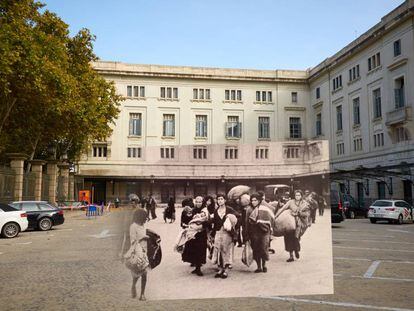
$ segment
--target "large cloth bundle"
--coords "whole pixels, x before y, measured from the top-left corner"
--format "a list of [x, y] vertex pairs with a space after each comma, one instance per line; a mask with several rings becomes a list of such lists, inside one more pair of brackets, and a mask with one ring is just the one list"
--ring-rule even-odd
[[233, 201], [234, 201], [241, 197], [240, 196], [244, 194], [248, 194], [250, 191], [250, 187], [243, 185], [238, 185], [229, 190], [229, 191], [227, 195], [228, 200]]
[[295, 231], [296, 229], [296, 223], [294, 215], [293, 217], [290, 210], [285, 210], [275, 219], [273, 231], [273, 235], [279, 237], [279, 236], [283, 236], [287, 233], [291, 231]]
[[146, 229], [146, 234], [149, 238], [147, 242], [147, 252], [149, 264], [152, 270], [153, 269], [161, 263], [162, 255], [161, 244], [161, 239], [159, 235], [153, 231], [149, 229]]

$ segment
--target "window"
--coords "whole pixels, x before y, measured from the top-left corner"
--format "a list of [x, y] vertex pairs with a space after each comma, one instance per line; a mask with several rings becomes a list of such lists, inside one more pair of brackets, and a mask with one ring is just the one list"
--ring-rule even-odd
[[398, 40], [393, 43], [394, 51], [394, 57], [399, 56], [401, 53], [401, 40]]
[[233, 146], [229, 146], [225, 148], [225, 159], [238, 159], [238, 148]]
[[142, 114], [140, 113], [130, 113], [129, 124], [129, 135], [140, 136], [142, 135], [141, 129], [142, 127]]
[[362, 146], [362, 138], [357, 138], [353, 140], [354, 146], [354, 150], [355, 152], [360, 151], [362, 151], [363, 147]]
[[320, 99], [320, 87], [317, 87], [316, 90], [316, 99]]
[[395, 139], [397, 143], [405, 141], [408, 141], [409, 139], [408, 130], [401, 126], [395, 128]]
[[205, 115], [196, 115], [196, 137], [207, 137], [207, 116]]
[[258, 120], [258, 138], [261, 139], [269, 139], [270, 137], [270, 131], [269, 127], [270, 119], [269, 117], [259, 117]]
[[205, 146], [194, 146], [193, 151], [193, 158], [196, 159], [207, 159], [207, 147]]
[[164, 114], [163, 117], [163, 136], [168, 136], [172, 137], [175, 136], [175, 115], [173, 114]]
[[297, 103], [298, 101], [298, 93], [296, 92], [292, 92], [291, 95], [292, 103]]
[[102, 158], [107, 157], [107, 146], [103, 145], [96, 145], [92, 147], [92, 156], [95, 157]]
[[134, 85], [135, 86], [130, 85], [128, 86], [127, 87], [127, 97], [132, 97], [141, 98], [145, 97], [145, 88], [144, 86], [140, 86]]
[[225, 90], [225, 100], [228, 101], [242, 101], [242, 91], [240, 90]]
[[272, 92], [270, 91], [256, 91], [256, 102], [271, 103], [272, 101]]
[[382, 116], [381, 99], [381, 90], [379, 89], [377, 89], [373, 91], [373, 95], [374, 113], [374, 118], [379, 118]]
[[344, 144], [342, 141], [341, 143], [337, 143], [336, 145], [337, 151], [337, 155], [343, 155], [344, 153]]
[[333, 86], [333, 91], [335, 91], [339, 89], [340, 88], [342, 88], [342, 75], [340, 75], [336, 77], [332, 80]]
[[374, 134], [374, 147], [379, 147], [384, 146], [384, 134], [382, 133], [376, 133], [378, 134]]
[[377, 182], [378, 199], [385, 199], [385, 182], [381, 181], [382, 182]]
[[359, 64], [355, 66], [350, 69], [349, 70], [349, 81], [351, 82], [359, 78], [360, 76]]
[[370, 71], [380, 66], [381, 64], [380, 54], [379, 52], [369, 58], [368, 59], [368, 71]]
[[256, 150], [256, 159], [268, 159], [268, 154], [269, 152], [268, 147], [257, 147]]
[[127, 150], [127, 157], [130, 158], [141, 158], [141, 148], [139, 147], [128, 147]]
[[322, 134], [322, 122], [321, 113], [320, 113], [316, 115], [316, 136], [321, 136]]
[[241, 136], [241, 124], [239, 121], [239, 117], [237, 116], [228, 116], [228, 121], [226, 124], [226, 137], [229, 138], [240, 138]]
[[161, 147], [160, 150], [161, 154], [161, 158], [173, 159], [175, 155], [175, 148], [173, 147]]
[[395, 80], [395, 87], [394, 91], [395, 99], [395, 108], [397, 109], [405, 106], [404, 87], [404, 77], [402, 77]]
[[300, 148], [298, 147], [290, 147], [286, 148], [286, 158], [290, 159], [299, 158], [300, 156]]
[[210, 89], [195, 89], [197, 88], [193, 89], [193, 100], [197, 100], [201, 101], [210, 100]]
[[341, 131], [342, 129], [342, 106], [340, 105], [336, 107], [337, 124], [337, 131]]
[[300, 138], [302, 137], [301, 132], [301, 127], [300, 118], [298, 117], [291, 117], [289, 118], [290, 134], [290, 138]]
[[178, 99], [178, 88], [166, 87], [161, 87], [160, 90], [160, 98], [165, 99]]
[[360, 101], [359, 97], [354, 99], [353, 100], [353, 109], [354, 125], [360, 125]]

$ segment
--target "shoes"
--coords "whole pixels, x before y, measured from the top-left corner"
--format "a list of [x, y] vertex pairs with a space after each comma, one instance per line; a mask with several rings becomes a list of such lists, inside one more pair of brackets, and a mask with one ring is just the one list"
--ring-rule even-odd
[[203, 276], [203, 272], [202, 274], [201, 270], [198, 270], [194, 273], [198, 276]]
[[225, 272], [223, 272], [220, 277], [223, 279], [226, 279], [228, 276], [229, 275]]
[[224, 271], [220, 270], [217, 274], [216, 272], [215, 278], [221, 278], [221, 276]]
[[258, 268], [259, 269], [257, 269], [253, 272], [258, 273], [263, 272], [263, 270]]
[[141, 295], [139, 299], [141, 301], [146, 301], [146, 297], [143, 295]]
[[292, 258], [290, 258], [286, 261], [289, 262], [293, 262], [295, 260]]
[[197, 269], [194, 270], [190, 273], [195, 274], [197, 273]]
[[229, 269], [232, 269], [233, 268], [232, 265], [228, 264], [230, 265], [227, 265], [228, 270]]
[[275, 254], [275, 250], [270, 248], [269, 249], [269, 253], [274, 254]]
[[262, 271], [263, 269], [263, 273], [266, 273], [268, 271], [267, 268], [268, 267], [263, 267]]
[[295, 256], [298, 260], [300, 258], [299, 253], [298, 251], [295, 251]]

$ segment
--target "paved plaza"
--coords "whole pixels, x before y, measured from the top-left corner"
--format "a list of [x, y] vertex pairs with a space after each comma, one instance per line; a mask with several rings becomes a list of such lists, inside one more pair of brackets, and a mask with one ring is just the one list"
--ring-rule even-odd
[[[329, 260], [323, 263], [317, 258], [324, 258], [316, 242], [323, 243], [330, 239], [329, 211], [303, 235], [301, 259], [291, 264], [286, 263], [287, 255], [283, 248], [283, 239], [277, 237], [272, 246], [276, 249], [276, 255], [271, 255], [268, 274], [258, 274], [252, 272], [255, 267], [247, 268], [240, 263], [240, 248], [236, 248], [235, 263], [226, 280], [214, 279], [215, 267], [209, 263], [203, 268], [204, 276], [200, 277], [190, 274], [191, 269], [172, 248], [179, 230], [179, 216], [176, 224], [163, 224], [162, 209], [157, 209], [158, 219], [149, 222], [148, 227], [158, 232], [162, 236], [163, 260], [160, 266], [150, 272], [146, 295], [148, 302], [143, 302], [130, 298], [130, 273], [117, 259], [123, 226], [129, 214], [128, 209], [124, 208], [96, 218], [88, 219], [80, 212], [66, 212], [66, 223], [48, 232], [24, 232], [17, 238], [10, 240], [0, 239], [0, 307], [5, 310], [113, 310], [117, 309], [168, 310], [176, 309], [187, 310], [272, 310], [276, 309], [287, 310], [359, 310], [363, 309], [392, 310], [410, 310], [414, 305], [414, 225], [370, 224], [368, 219], [347, 220], [332, 227], [334, 280], [335, 295], [282, 296], [295, 287], [298, 293], [312, 294], [315, 289], [320, 292], [329, 290], [330, 279]], [[217, 298], [224, 296], [270, 296], [271, 290], [281, 296], [267, 298]], [[177, 298], [203, 297], [217, 297], [203, 300], [177, 300]], [[177, 209], [178, 216], [182, 209]]]

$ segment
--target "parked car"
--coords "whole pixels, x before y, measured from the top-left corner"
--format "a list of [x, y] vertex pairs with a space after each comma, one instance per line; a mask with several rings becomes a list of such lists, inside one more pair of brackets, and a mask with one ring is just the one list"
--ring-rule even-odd
[[53, 226], [60, 225], [64, 223], [64, 219], [63, 210], [57, 207], [51, 205], [44, 201], [18, 201], [10, 204], [15, 208], [26, 212], [29, 224], [29, 228], [38, 229], [44, 231], [50, 230]]
[[0, 203], [0, 221], [1, 235], [6, 238], [13, 238], [17, 236], [19, 232], [24, 231], [28, 228], [28, 224], [27, 213], [20, 211], [9, 205]]
[[365, 207], [363, 203], [358, 202], [355, 198], [348, 194], [342, 194], [344, 212], [347, 219], [348, 218], [353, 219], [359, 216], [367, 217], [368, 212], [368, 208]]
[[413, 222], [413, 208], [410, 204], [405, 201], [401, 200], [376, 200], [370, 207], [368, 212], [368, 216], [372, 224], [378, 222], [376, 221], [385, 220], [390, 223], [394, 223], [401, 224], [405, 222]]
[[330, 195], [331, 216], [331, 222], [334, 223], [339, 223], [345, 220], [345, 216], [343, 206], [343, 199], [339, 192], [335, 190], [331, 190]]

